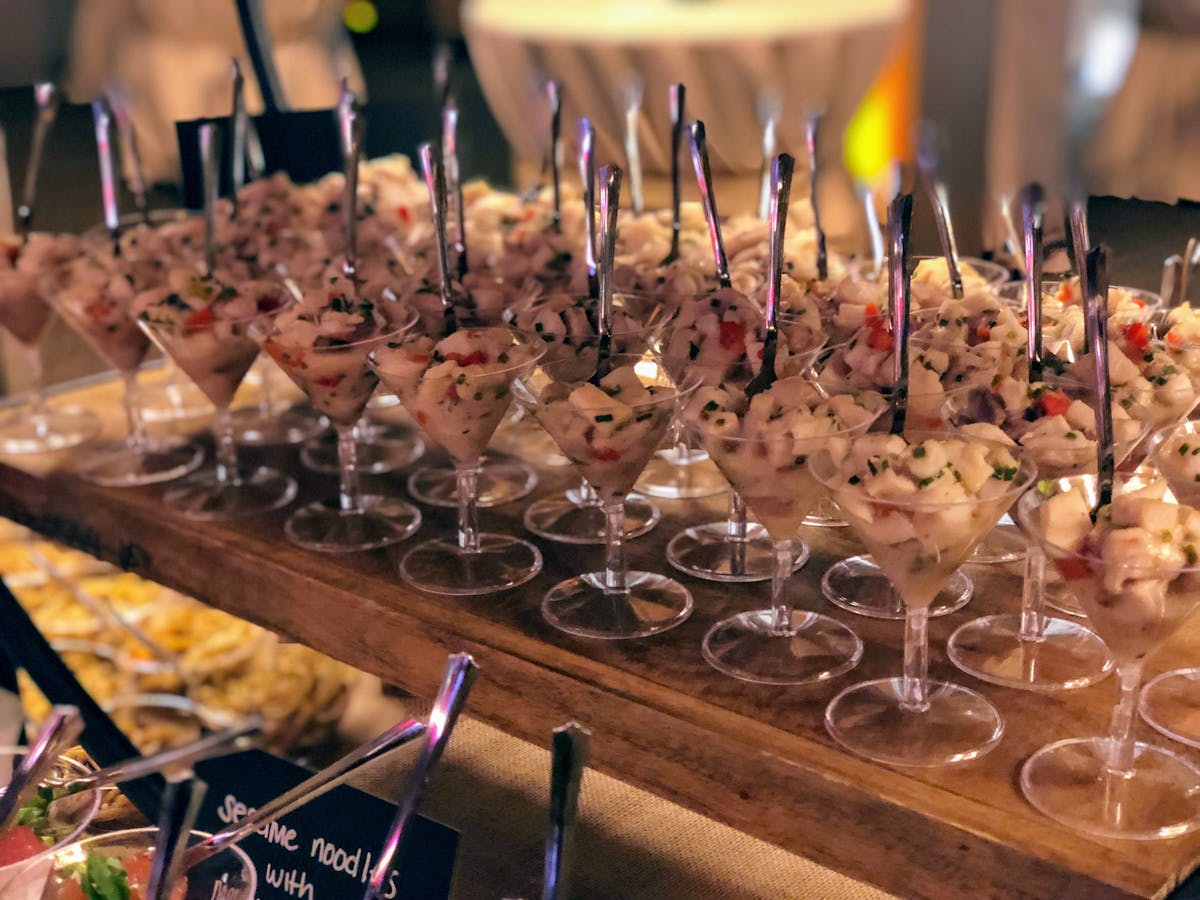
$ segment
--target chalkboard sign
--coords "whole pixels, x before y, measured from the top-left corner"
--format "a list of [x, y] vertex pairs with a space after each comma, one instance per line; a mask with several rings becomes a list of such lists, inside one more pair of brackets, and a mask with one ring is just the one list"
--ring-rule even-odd
[[[353, 900], [362, 896], [376, 857], [394, 817], [396, 806], [343, 784], [279, 820], [276, 824], [239, 844], [256, 865], [258, 879], [258, 900]], [[257, 749], [199, 763], [196, 775], [208, 783], [208, 791], [196, 827], [207, 832], [216, 832], [309, 777], [310, 771]], [[458, 840], [457, 831], [418, 816], [410, 824], [383, 896], [392, 900], [445, 900], [449, 895]]]

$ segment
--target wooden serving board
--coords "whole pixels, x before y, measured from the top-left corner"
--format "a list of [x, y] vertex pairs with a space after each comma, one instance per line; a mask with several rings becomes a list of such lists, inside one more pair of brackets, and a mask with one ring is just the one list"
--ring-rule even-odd
[[[855, 627], [868, 646], [859, 668], [823, 687], [786, 688], [745, 684], [723, 676], [702, 661], [699, 647], [706, 629], [723, 616], [765, 604], [767, 585], [717, 585], [684, 577], [697, 602], [692, 617], [677, 629], [642, 641], [608, 642], [572, 638], [549, 627], [540, 616], [540, 597], [557, 581], [601, 564], [602, 550], [541, 542], [546, 571], [527, 585], [502, 595], [457, 599], [424, 595], [402, 584], [395, 571], [405, 546], [344, 556], [314, 554], [290, 546], [281, 534], [286, 511], [227, 524], [200, 524], [170, 515], [161, 505], [159, 488], [119, 490], [90, 486], [61, 473], [40, 475], [0, 464], [0, 514], [308, 645], [424, 697], [433, 697], [448, 652], [465, 650], [475, 655], [484, 673], [470, 699], [470, 712], [519, 737], [544, 744], [553, 727], [574, 718], [593, 730], [593, 766], [746, 832], [906, 897], [1164, 897], [1200, 863], [1200, 834], [1154, 843], [1104, 841], [1075, 834], [1034, 811], [1016, 786], [1020, 765], [1049, 740], [1104, 732], [1114, 696], [1112, 681], [1066, 694], [1042, 695], [988, 686], [956, 670], [945, 660], [944, 643], [954, 628], [977, 615], [1017, 609], [1021, 583], [1013, 574], [975, 568], [976, 598], [961, 612], [931, 621], [931, 675], [967, 684], [992, 698], [1007, 720], [1000, 747], [978, 761], [938, 770], [901, 770], [870, 763], [840, 751], [823, 727], [823, 709], [836, 692], [857, 681], [900, 672], [902, 623], [864, 619], [833, 608], [819, 597], [819, 577], [826, 567], [850, 548], [825, 530], [807, 529], [814, 555], [793, 583], [798, 605], [830, 614]], [[656, 529], [630, 545], [631, 566], [666, 571], [665, 544], [683, 526], [720, 518], [725, 500], [720, 497], [702, 501], [659, 501], [664, 516]], [[245, 454], [296, 472], [304, 499], [332, 494], [335, 479], [304, 472], [292, 450]], [[1191, 627], [1153, 660], [1150, 674], [1200, 659], [1200, 628]], [[483, 529], [521, 533], [523, 503], [481, 512]], [[112, 408], [116, 388], [100, 384], [69, 396], [96, 409]], [[428, 509], [417, 539], [453, 529], [453, 511]], [[535, 498], [560, 490], [574, 480], [568, 469], [546, 469]], [[374, 490], [404, 492], [402, 474], [370, 479]]]

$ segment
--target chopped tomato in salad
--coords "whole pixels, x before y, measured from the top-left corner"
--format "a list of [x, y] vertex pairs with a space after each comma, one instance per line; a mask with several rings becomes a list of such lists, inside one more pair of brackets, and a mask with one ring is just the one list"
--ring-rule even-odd
[[6, 830], [0, 834], [0, 866], [6, 866], [26, 860], [42, 852], [47, 849], [47, 844], [30, 826], [20, 825]]
[[719, 328], [719, 342], [721, 347], [737, 354], [744, 354], [746, 349], [746, 329], [741, 323], [734, 321], [721, 321]]
[[[147, 851], [136, 855], [121, 859], [93, 852], [89, 854], [85, 862], [74, 866], [65, 873], [66, 877], [52, 887], [53, 893], [47, 894], [47, 900], [147, 900], [146, 889], [148, 885], [152, 868], [152, 853]], [[187, 878], [182, 878], [174, 886], [170, 894], [171, 900], [184, 900], [187, 892]]]

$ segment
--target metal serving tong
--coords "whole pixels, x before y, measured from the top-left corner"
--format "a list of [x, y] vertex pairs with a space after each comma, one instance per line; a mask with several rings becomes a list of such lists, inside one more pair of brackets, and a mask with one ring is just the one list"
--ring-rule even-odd
[[61, 754], [76, 743], [85, 725], [79, 709], [73, 706], [54, 706], [39, 730], [28, 751], [16, 768], [8, 785], [0, 797], [0, 832], [8, 828], [19, 811], [49, 774]]
[[769, 258], [766, 307], [764, 316], [765, 333], [760, 371], [746, 386], [745, 394], [748, 399], [770, 388], [777, 381], [776, 362], [778, 343], [778, 309], [780, 301], [785, 232], [792, 177], [794, 169], [794, 160], [788, 153], [780, 153], [774, 160], [772, 166], [772, 193], [769, 217]]
[[217, 832], [185, 851], [183, 866], [185, 871], [222, 851], [335, 787], [351, 773], [366, 763], [425, 734], [427, 725], [415, 719], [410, 719], [397, 724], [355, 749], [285, 793], [258, 808], [255, 812]]
[[434, 770], [441, 757], [471, 688], [478, 675], [478, 668], [471, 656], [465, 653], [457, 653], [450, 657], [448, 667], [429, 717], [429, 723], [425, 735], [426, 740], [416, 764], [409, 777], [399, 801], [397, 814], [380, 851], [379, 857], [372, 871], [363, 900], [381, 900], [387, 876], [395, 861], [402, 839]]
[[578, 815], [578, 800], [589, 748], [590, 733], [576, 722], [570, 722], [556, 729], [553, 735], [551, 769], [550, 818], [545, 850], [542, 898], [546, 900], [564, 900], [570, 896], [569, 884], [571, 848]]
[[908, 340], [910, 325], [910, 303], [909, 240], [912, 212], [912, 194], [903, 192], [896, 195], [889, 204], [887, 221], [889, 301], [893, 343], [893, 386], [891, 396], [892, 416], [891, 433], [898, 435], [904, 432], [908, 389]]

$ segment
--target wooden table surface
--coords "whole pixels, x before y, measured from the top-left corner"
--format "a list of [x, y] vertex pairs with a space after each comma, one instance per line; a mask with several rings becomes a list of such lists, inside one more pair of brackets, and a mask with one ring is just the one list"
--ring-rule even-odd
[[[931, 621], [931, 675], [967, 684], [991, 698], [1007, 719], [1006, 733], [998, 748], [978, 761], [936, 770], [902, 770], [870, 763], [840, 751], [823, 727], [823, 709], [836, 692], [856, 681], [900, 672], [902, 623], [864, 619], [831, 607], [819, 597], [819, 575], [849, 548], [828, 543], [828, 530], [808, 529], [813, 557], [792, 583], [798, 606], [821, 610], [852, 625], [867, 643], [860, 667], [825, 687], [797, 688], [749, 685], [723, 676], [705, 664], [698, 649], [706, 629], [721, 617], [765, 604], [766, 585], [717, 585], [685, 577], [696, 601], [694, 615], [679, 628], [649, 639], [625, 642], [588, 641], [561, 634], [542, 621], [539, 598], [558, 580], [601, 564], [601, 550], [538, 541], [547, 562], [543, 574], [515, 591], [478, 598], [439, 598], [411, 590], [396, 575], [398, 558], [410, 543], [380, 551], [341, 556], [310, 553], [288, 545], [281, 530], [288, 511], [221, 524], [194, 523], [168, 513], [159, 502], [161, 488], [105, 489], [79, 482], [61, 471], [42, 475], [0, 463], [0, 515], [272, 629], [422, 696], [433, 697], [447, 653], [466, 649], [484, 670], [470, 701], [471, 713], [535, 743], [561, 722], [574, 718], [593, 730], [592, 766], [813, 860], [902, 895], [937, 897], [1163, 897], [1200, 863], [1200, 834], [1151, 843], [1107, 841], [1080, 836], [1043, 817], [1024, 801], [1017, 785], [1019, 766], [1044, 742], [1105, 731], [1116, 685], [1111, 681], [1066, 694], [1044, 695], [992, 687], [957, 671], [944, 658], [945, 641], [956, 626], [978, 615], [1018, 608], [1020, 580], [995, 569], [972, 568], [976, 597], [963, 611]], [[685, 525], [719, 518], [724, 499], [660, 502], [664, 517], [654, 531], [630, 545], [630, 564], [666, 572], [665, 543]], [[301, 499], [334, 492], [335, 479], [302, 471], [293, 449], [245, 454], [287, 468], [301, 480]], [[1151, 661], [1149, 675], [1198, 659], [1200, 628], [1189, 627]], [[521, 533], [522, 503], [481, 512], [484, 529]], [[100, 410], [114, 409], [115, 385], [104, 383], [76, 391], [69, 398]], [[418, 539], [453, 529], [453, 511], [427, 509]], [[568, 469], [546, 469], [534, 498], [560, 490], [574, 479]], [[403, 474], [370, 479], [376, 490], [403, 492]]]

